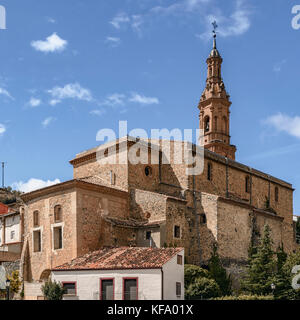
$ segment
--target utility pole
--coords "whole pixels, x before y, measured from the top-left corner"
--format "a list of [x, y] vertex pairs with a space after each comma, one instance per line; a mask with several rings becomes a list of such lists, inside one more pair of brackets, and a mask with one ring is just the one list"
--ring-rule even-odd
[[6, 162], [1, 162], [2, 166], [2, 187], [4, 190], [5, 187], [5, 185], [4, 180], [5, 182], [4, 177], [5, 163]]

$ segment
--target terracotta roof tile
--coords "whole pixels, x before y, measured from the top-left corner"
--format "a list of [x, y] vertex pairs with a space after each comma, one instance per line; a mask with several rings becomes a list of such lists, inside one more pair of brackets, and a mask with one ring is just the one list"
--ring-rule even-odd
[[92, 252], [77, 258], [68, 263], [54, 268], [53, 271], [72, 270], [109, 270], [132, 269], [153, 269], [160, 268], [174, 256], [183, 250], [183, 248], [153, 248], [131, 247], [121, 247], [115, 248], [107, 247], [100, 250]]

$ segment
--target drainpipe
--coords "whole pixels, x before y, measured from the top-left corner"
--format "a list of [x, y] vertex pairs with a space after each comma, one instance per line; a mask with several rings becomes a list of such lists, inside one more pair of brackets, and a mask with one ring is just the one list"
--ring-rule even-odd
[[161, 269], [161, 300], [164, 300], [164, 275], [163, 266]]
[[252, 205], [252, 168], [249, 168], [250, 174], [250, 205]]
[[226, 198], [229, 198], [229, 180], [228, 165], [228, 159], [229, 158], [225, 157], [226, 163]]
[[195, 175], [193, 175], [193, 208], [195, 219], [197, 231], [197, 238], [199, 254], [199, 260], [201, 266], [201, 251], [200, 234], [200, 229], [199, 220], [197, 216], [197, 203], [195, 187]]

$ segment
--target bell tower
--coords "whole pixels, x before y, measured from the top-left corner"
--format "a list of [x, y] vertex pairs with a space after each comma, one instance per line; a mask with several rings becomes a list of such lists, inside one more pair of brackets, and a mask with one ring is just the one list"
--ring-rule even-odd
[[221, 69], [223, 60], [217, 48], [216, 41], [216, 30], [217, 26], [215, 21], [213, 24], [214, 28], [213, 35], [213, 48], [206, 62], [208, 67], [207, 74], [206, 86], [202, 94], [198, 107], [200, 111], [200, 129], [204, 129], [204, 135], [203, 139], [204, 147], [214, 152], [227, 157], [235, 161], [236, 146], [230, 144], [230, 105], [231, 107], [230, 97], [227, 92], [221, 75]]

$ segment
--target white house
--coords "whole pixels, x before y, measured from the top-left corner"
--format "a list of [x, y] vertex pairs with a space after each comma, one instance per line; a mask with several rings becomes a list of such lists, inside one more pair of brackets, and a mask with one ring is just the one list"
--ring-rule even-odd
[[11, 261], [11, 259], [16, 259], [20, 256], [21, 252], [22, 242], [21, 235], [21, 231], [22, 227], [20, 214], [19, 211], [13, 209], [1, 203], [0, 204], [0, 261]]
[[82, 300], [184, 300], [184, 248], [163, 248], [119, 247], [121, 248], [105, 248], [75, 259], [68, 263], [53, 269], [51, 275], [52, 279], [62, 283], [66, 293], [63, 299]]

